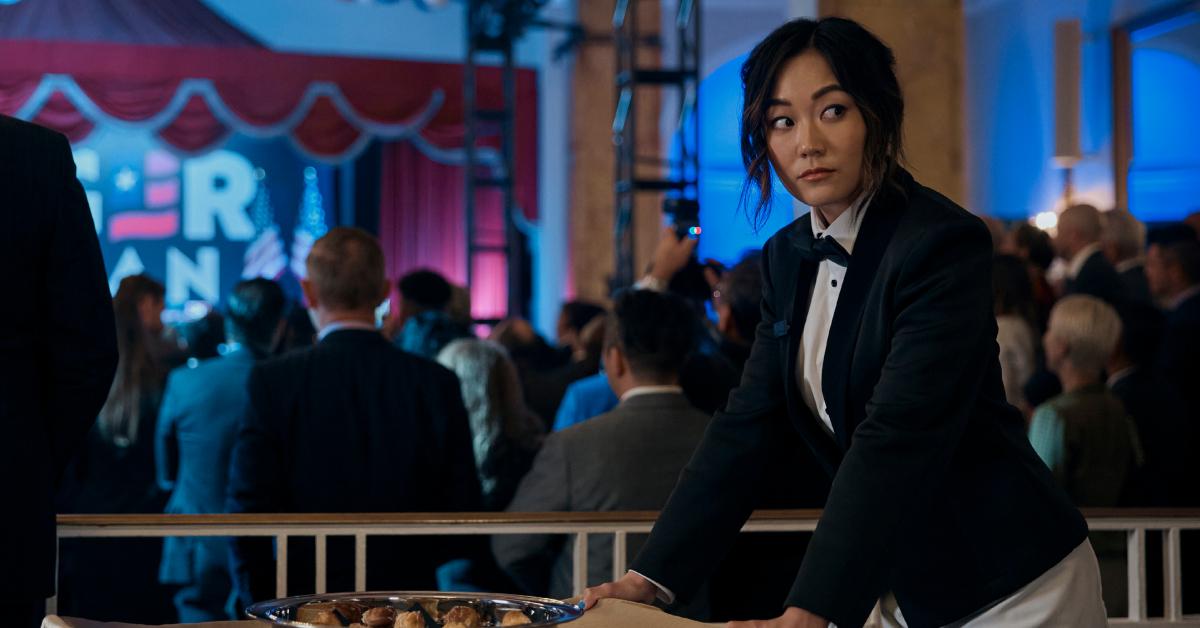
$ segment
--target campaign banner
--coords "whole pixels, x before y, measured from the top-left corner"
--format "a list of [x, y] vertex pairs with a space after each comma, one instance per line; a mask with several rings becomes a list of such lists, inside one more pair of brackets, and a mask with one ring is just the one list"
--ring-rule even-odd
[[74, 147], [77, 175], [86, 192], [114, 294], [122, 277], [144, 272], [166, 285], [166, 304], [175, 314], [190, 310], [198, 314], [220, 303], [235, 283], [243, 278], [264, 277], [279, 280], [293, 297], [298, 297], [298, 279], [304, 276], [304, 262], [311, 244], [333, 225], [333, 167], [303, 157], [286, 138], [263, 139], [234, 135], [214, 150], [198, 155], [181, 155], [169, 150], [147, 132], [109, 127], [97, 130], [84, 142]]

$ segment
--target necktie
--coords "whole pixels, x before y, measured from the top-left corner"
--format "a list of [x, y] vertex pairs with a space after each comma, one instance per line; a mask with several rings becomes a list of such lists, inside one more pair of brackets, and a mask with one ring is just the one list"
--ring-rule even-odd
[[827, 260], [844, 267], [848, 266], [850, 255], [834, 238], [826, 236], [819, 236], [813, 240], [810, 248], [806, 249], [802, 249], [801, 253], [806, 260], [814, 262], [819, 262], [823, 260]]

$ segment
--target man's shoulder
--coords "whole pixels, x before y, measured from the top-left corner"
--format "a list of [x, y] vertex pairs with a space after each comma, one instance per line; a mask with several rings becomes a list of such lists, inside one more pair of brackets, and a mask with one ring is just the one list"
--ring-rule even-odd
[[641, 397], [635, 397], [602, 414], [558, 432], [565, 442], [593, 443], [603, 439], [611, 434], [626, 435], [630, 424], [646, 425], [645, 421], [652, 420], [666, 431], [673, 430], [672, 426], [680, 424], [705, 424], [710, 417], [689, 404], [683, 395], [671, 395], [664, 394]]
[[37, 147], [64, 147], [69, 145], [65, 137], [61, 133], [36, 124], [8, 116], [0, 115], [0, 146], [10, 146], [24, 154], [31, 151], [37, 155]]

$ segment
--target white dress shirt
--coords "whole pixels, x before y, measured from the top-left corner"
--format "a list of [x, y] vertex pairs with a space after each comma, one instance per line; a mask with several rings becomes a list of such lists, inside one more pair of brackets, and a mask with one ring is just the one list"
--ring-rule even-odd
[[[829, 332], [845, 277], [847, 268], [829, 260], [822, 260], [819, 264], [800, 343], [795, 378], [804, 402], [832, 436], [833, 428], [827, 409], [822, 388], [822, 373]], [[869, 197], [865, 194], [858, 197], [853, 204], [830, 224], [826, 225], [819, 212], [815, 210], [811, 212], [811, 224], [814, 237], [832, 237], [852, 256], [859, 229], [867, 208]]]

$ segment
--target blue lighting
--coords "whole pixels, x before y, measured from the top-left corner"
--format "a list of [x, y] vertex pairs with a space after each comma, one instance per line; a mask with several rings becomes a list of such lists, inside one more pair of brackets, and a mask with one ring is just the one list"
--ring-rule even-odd
[[1200, 208], [1200, 154], [1195, 150], [1200, 141], [1200, 117], [1194, 115], [1194, 103], [1200, 101], [1200, 65], [1180, 55], [1153, 48], [1138, 48], [1133, 51], [1133, 159], [1129, 172], [1129, 201], [1131, 211], [1143, 221], [1150, 222], [1179, 220]]
[[[731, 266], [749, 252], [758, 250], [769, 237], [793, 220], [792, 198], [776, 179], [774, 187], [770, 218], [757, 232], [739, 204], [744, 173], [740, 155], [739, 130], [742, 101], [740, 70], [747, 55], [742, 55], [720, 66], [702, 81], [699, 91], [700, 131], [700, 175], [699, 180], [700, 226], [692, 236], [703, 234], [697, 247], [700, 259], [714, 259]], [[678, 158], [678, 147], [673, 147], [672, 158]]]

